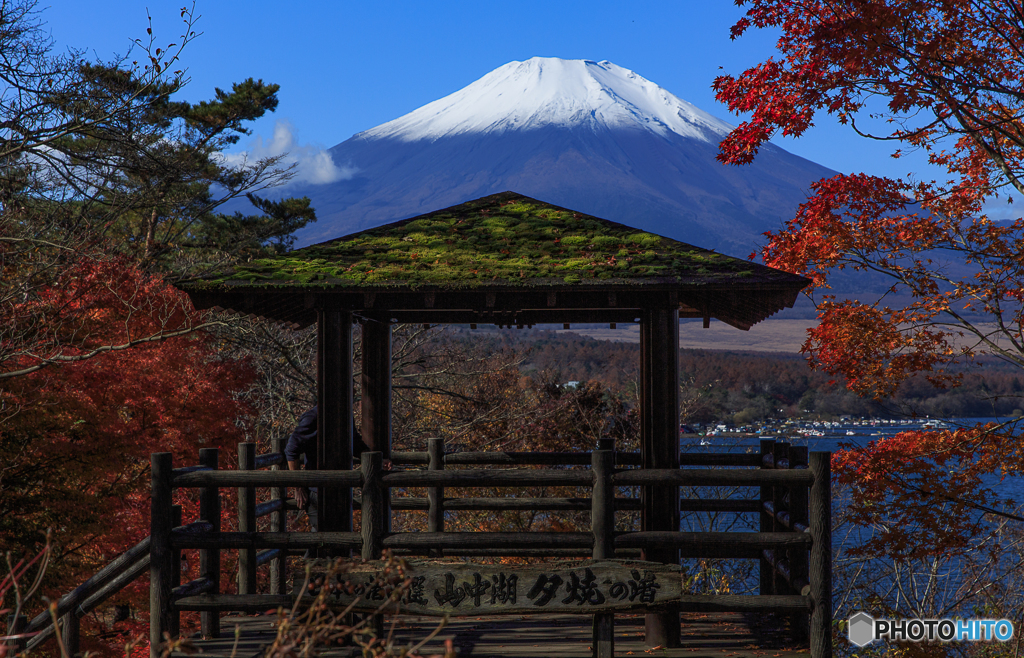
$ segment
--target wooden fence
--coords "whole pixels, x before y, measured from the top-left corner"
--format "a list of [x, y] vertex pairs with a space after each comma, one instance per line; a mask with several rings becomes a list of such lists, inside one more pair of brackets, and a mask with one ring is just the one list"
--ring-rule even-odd
[[[199, 466], [173, 469], [169, 453], [152, 455], [153, 534], [124, 553], [58, 602], [56, 612], [63, 641], [72, 655], [78, 652], [79, 619], [149, 570], [151, 577], [151, 637], [158, 645], [164, 631], [176, 635], [180, 610], [200, 610], [204, 635], [218, 635], [220, 611], [262, 610], [292, 603], [286, 591], [285, 555], [305, 549], [350, 550], [370, 560], [389, 547], [397, 553], [460, 556], [587, 556], [602, 560], [635, 556], [640, 548], [679, 547], [682, 557], [757, 558], [760, 563], [760, 595], [680, 596], [681, 611], [788, 611], [796, 637], [809, 639], [812, 656], [831, 655], [830, 453], [808, 453], [806, 448], [763, 439], [760, 454], [682, 453], [681, 466], [759, 467], [746, 469], [639, 470], [640, 455], [613, 451], [605, 440], [594, 453], [444, 453], [441, 440], [431, 440], [426, 452], [394, 453], [395, 465], [426, 466], [425, 470], [385, 473], [378, 454], [368, 454], [357, 471], [283, 471], [282, 441], [275, 441], [273, 453], [256, 457], [254, 444], [240, 444], [238, 470], [217, 471], [217, 450], [201, 449]], [[625, 487], [663, 485], [757, 487], [760, 500], [681, 498], [680, 511], [756, 513], [760, 519], [759, 532], [729, 533], [669, 532], [614, 532], [615, 511], [640, 510], [640, 499], [615, 495]], [[359, 533], [288, 533], [286, 523], [286, 487], [294, 486], [360, 487], [355, 507], [364, 509]], [[444, 533], [444, 512], [459, 510], [591, 511], [591, 532], [505, 533]], [[591, 498], [445, 498], [445, 487], [495, 487], [568, 486], [593, 488]], [[31, 620], [15, 619], [8, 633], [31, 639], [15, 648], [33, 650], [56, 631], [48, 611]], [[388, 533], [388, 507], [395, 510], [426, 510], [428, 532]], [[180, 507], [170, 505], [174, 487], [200, 487], [200, 519], [183, 526]], [[238, 532], [220, 532], [220, 487], [238, 487]], [[220, 551], [238, 549], [239, 576], [236, 594], [220, 594]], [[612, 655], [613, 614], [595, 614], [595, 655]], [[180, 550], [200, 549], [200, 578], [180, 584]], [[590, 470], [541, 469], [445, 470], [445, 466], [591, 466]], [[261, 564], [270, 567], [270, 594], [256, 593], [256, 570]], [[426, 487], [427, 497], [389, 497], [390, 488]], [[270, 487], [270, 501], [256, 505], [256, 487]], [[270, 515], [270, 532], [257, 532], [256, 519]]]
[[[426, 465], [425, 469], [385, 472], [380, 453], [364, 453], [358, 471], [260, 471], [255, 469], [283, 463], [280, 453], [256, 457], [254, 443], [239, 446], [239, 470], [217, 470], [216, 450], [201, 450], [199, 466], [173, 469], [170, 452], [152, 454], [152, 528], [150, 550], [152, 647], [159, 645], [165, 631], [177, 635], [181, 610], [200, 610], [204, 636], [217, 634], [221, 611], [256, 611], [291, 605], [292, 598], [284, 592], [286, 552], [317, 548], [337, 553], [351, 551], [365, 559], [378, 559], [385, 548], [401, 554], [464, 556], [589, 556], [596, 559], [614, 559], [630, 549], [675, 548], [686, 558], [757, 558], [760, 562], [760, 595], [682, 595], [679, 610], [697, 612], [781, 612], [791, 614], [796, 635], [808, 639], [813, 658], [831, 656], [831, 548], [830, 453], [816, 453], [770, 440], [761, 441], [761, 454], [682, 453], [681, 466], [757, 467], [655, 469], [621, 468], [640, 465], [639, 455], [608, 450], [605, 442], [592, 453], [444, 453], [441, 440], [431, 440], [427, 452], [393, 454], [395, 465]], [[724, 511], [759, 514], [759, 532], [614, 532], [615, 511], [640, 509], [638, 498], [615, 496], [624, 487], [649, 487], [662, 485], [697, 487], [756, 487], [760, 500], [712, 499], [680, 499], [681, 511]], [[286, 487], [360, 488], [361, 522], [359, 532], [287, 532], [284, 523]], [[458, 510], [590, 510], [590, 532], [444, 532], [444, 512]], [[444, 498], [445, 488], [542, 487], [591, 487], [591, 498]], [[172, 490], [179, 487], [200, 488], [200, 520], [186, 525], [176, 524], [171, 507]], [[239, 550], [239, 576], [237, 594], [219, 593], [220, 552], [224, 550]], [[390, 532], [389, 509], [427, 511], [427, 532]], [[237, 488], [239, 520], [237, 532], [220, 531], [220, 488]], [[612, 656], [613, 614], [595, 614], [595, 656]], [[179, 551], [200, 549], [200, 578], [180, 586]], [[257, 565], [271, 564], [271, 594], [257, 594], [255, 586]], [[590, 465], [590, 470], [557, 468], [445, 469], [453, 465], [545, 466]], [[390, 497], [391, 488], [426, 488], [426, 498]], [[256, 506], [256, 487], [271, 487], [271, 501]], [[271, 513], [270, 532], [257, 531], [256, 518]]]
[[[22, 638], [13, 647], [16, 652], [34, 650], [59, 632], [63, 643], [71, 656], [79, 653], [80, 619], [108, 600], [151, 569], [151, 537], [147, 537], [106, 565], [87, 580], [57, 602], [55, 614], [58, 620], [56, 627], [49, 610], [42, 612], [30, 621], [24, 618], [9, 620], [8, 635], [18, 635]], [[272, 529], [286, 530], [284, 489], [274, 489], [275, 500], [258, 506], [253, 505], [254, 490], [247, 487], [239, 504], [239, 527], [255, 529], [255, 518], [270, 515]], [[216, 491], [202, 499], [200, 517], [211, 520], [183, 526], [181, 506], [161, 504], [158, 521], [183, 532], [211, 531], [220, 525], [220, 498]], [[255, 556], [255, 564], [251, 563], [251, 554], [243, 552], [246, 578], [239, 585], [246, 591], [255, 593], [255, 566], [269, 563], [271, 567], [271, 592], [283, 595], [285, 562], [281, 551], [265, 551]], [[255, 444], [240, 444], [239, 469], [244, 470], [270, 467], [275, 469], [283, 465], [284, 438], [272, 441], [274, 450], [271, 454], [255, 457]], [[189, 468], [178, 469], [176, 473], [217, 468], [218, 450], [200, 450], [200, 465]], [[202, 573], [219, 573], [219, 563], [209, 562], [219, 560], [219, 552], [206, 552], [200, 566]], [[203, 631], [219, 631], [219, 616], [206, 612], [203, 616]], [[176, 552], [172, 560], [171, 581], [180, 582], [180, 552]], [[191, 583], [175, 590], [179, 597], [200, 585]], [[177, 632], [176, 626], [172, 625], [163, 629]]]

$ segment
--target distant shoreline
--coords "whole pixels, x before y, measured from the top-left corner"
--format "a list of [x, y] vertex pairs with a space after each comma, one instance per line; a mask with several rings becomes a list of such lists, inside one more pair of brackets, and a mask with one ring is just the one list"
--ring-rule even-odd
[[[747, 351], [798, 354], [807, 336], [806, 330], [819, 324], [817, 319], [769, 319], [755, 325], [748, 331], [743, 331], [712, 319], [709, 329], [704, 329], [701, 321], [684, 322], [680, 323], [680, 348], [731, 351]], [[573, 333], [595, 339], [613, 342], [640, 343], [639, 325], [629, 324], [615, 328], [590, 326], [566, 329], [556, 329], [557, 333]]]

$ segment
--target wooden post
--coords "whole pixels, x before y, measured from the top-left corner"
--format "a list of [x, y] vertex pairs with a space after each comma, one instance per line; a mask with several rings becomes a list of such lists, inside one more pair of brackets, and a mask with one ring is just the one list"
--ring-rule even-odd
[[[379, 451], [361, 453], [360, 464], [363, 480], [361, 491], [361, 523], [362, 551], [361, 556], [363, 560], [381, 560], [385, 528], [385, 513], [387, 509], [385, 500], [390, 497], [390, 490], [383, 486], [383, 456]], [[379, 638], [383, 638], [383, 615], [374, 615], [371, 624], [373, 634]]]
[[[270, 592], [274, 595], [281, 595], [286, 593], [287, 572], [287, 549], [282, 549], [271, 562], [270, 571]], [[280, 509], [272, 513], [270, 532], [287, 532], [287, 512], [284, 505], [287, 497], [287, 489], [283, 487], [273, 487], [271, 491], [271, 498], [280, 502]], [[282, 464], [284, 459], [283, 454], [286, 440], [282, 438], [274, 438], [272, 442], [272, 453], [282, 455]], [[272, 466], [272, 470], [280, 470], [282, 466], [277, 464]]]
[[[791, 527], [795, 528], [797, 524], [808, 525], [809, 518], [808, 507], [808, 490], [806, 486], [795, 486], [790, 489], [789, 515]], [[790, 581], [796, 589], [798, 583], [808, 582], [809, 566], [808, 551], [803, 549], [792, 549], [787, 552], [790, 569]], [[795, 642], [802, 644], [806, 643], [809, 638], [809, 614], [802, 612], [790, 616], [790, 620]], [[789, 456], [791, 468], [807, 467], [808, 451], [807, 446], [791, 446]]]
[[[440, 487], [427, 487], [428, 511], [428, 532], [437, 533], [444, 532], [445, 521], [444, 516], [444, 489]], [[444, 470], [444, 438], [428, 438], [428, 470], [435, 471]], [[441, 557], [444, 549], [436, 549], [431, 553], [432, 557]]]
[[[609, 450], [596, 450], [592, 454], [593, 491], [591, 501], [591, 521], [594, 545], [592, 555], [594, 559], [614, 559], [614, 488], [612, 481], [614, 466], [614, 452]], [[598, 613], [593, 616], [593, 658], [614, 658], [614, 613]]]
[[361, 524], [362, 546], [362, 560], [377, 560], [381, 558], [385, 528], [385, 499], [388, 494], [382, 483], [383, 467], [383, 457], [380, 452], [374, 451], [361, 454], [361, 468], [363, 479], [362, 487]]
[[832, 622], [831, 501], [830, 468], [831, 452], [811, 452], [809, 458], [809, 467], [814, 477], [810, 492], [810, 513], [809, 526], [813, 541], [810, 556], [810, 581], [813, 606], [810, 625], [810, 649], [812, 658], [832, 658]]
[[150, 554], [150, 652], [151, 658], [158, 658], [161, 652], [160, 647], [164, 640], [163, 634], [172, 627], [171, 614], [172, 567], [171, 533], [172, 467], [172, 454], [166, 452], [151, 454], [151, 531]]
[[598, 450], [591, 453], [594, 482], [591, 503], [591, 522], [594, 541], [592, 558], [597, 559], [615, 559], [614, 543], [614, 487], [612, 480], [614, 465], [614, 452], [605, 450]]
[[[361, 389], [362, 434], [364, 442], [373, 451], [380, 452], [384, 460], [391, 460], [392, 422], [392, 331], [389, 317], [384, 316], [370, 317], [362, 326], [362, 366]], [[382, 510], [383, 532], [390, 532], [391, 526], [390, 499], [385, 497]], [[375, 558], [379, 558], [379, 551]]]
[[67, 652], [68, 656], [72, 658], [76, 656], [80, 653], [80, 619], [73, 609], [60, 617], [60, 624], [61, 640]]
[[[318, 313], [318, 366], [317, 370], [318, 398], [318, 468], [326, 470], [352, 470], [353, 418], [352, 312], [342, 310], [320, 309]], [[350, 488], [322, 487], [318, 492], [318, 532], [350, 532], [352, 528], [352, 494]], [[341, 550], [330, 550], [332, 556], [340, 556]]]
[[[29, 621], [26, 615], [12, 615], [7, 616], [7, 623], [6, 636], [13, 636], [21, 635], [29, 625]], [[9, 655], [15, 655], [23, 651], [27, 643], [27, 639], [18, 638], [6, 641], [6, 648]]]
[[[181, 585], [181, 549], [172, 549], [172, 570], [171, 585], [172, 589]], [[171, 505], [171, 527], [176, 528], [183, 525], [183, 513], [181, 505]], [[166, 630], [173, 637], [180, 635], [180, 612], [175, 610], [170, 617], [170, 626]]]
[[[678, 368], [679, 342], [678, 305], [674, 294], [667, 295], [664, 304], [643, 310], [641, 316], [641, 448], [643, 469], [679, 469], [679, 375]], [[680, 494], [677, 484], [644, 487], [642, 497], [642, 530], [680, 532]], [[679, 645], [680, 626], [678, 606], [671, 606], [659, 612], [647, 614], [645, 620], [646, 640], [647, 644], [674, 647]], [[674, 548], [644, 549], [644, 559], [667, 564], [679, 565], [679, 550]]]
[[[788, 530], [778, 518], [779, 513], [787, 510], [786, 500], [789, 488], [775, 485], [772, 489], [772, 498], [775, 515], [772, 519], [772, 532], [784, 532]], [[775, 442], [773, 452], [775, 468], [780, 470], [782, 463], [788, 463], [789, 455], [789, 442]], [[773, 594], [787, 595], [792, 593], [789, 583], [773, 566], [772, 570], [774, 581]], [[785, 551], [776, 551], [776, 560], [781, 559], [785, 555]]]
[[[221, 516], [220, 493], [218, 487], [205, 487], [200, 490], [200, 519], [211, 523], [214, 535], [221, 531]], [[220, 553], [218, 548], [200, 549], [199, 560], [200, 577], [209, 580], [213, 583], [212, 596], [220, 593]], [[215, 610], [204, 610], [200, 614], [202, 636], [206, 638], [215, 638], [220, 635], [219, 612]], [[218, 469], [219, 448], [204, 448], [199, 450], [199, 464], [214, 470]]]
[[[759, 532], [771, 532], [773, 528], [773, 518], [764, 510], [764, 502], [773, 502], [773, 486], [760, 486], [759, 505]], [[759, 560], [759, 595], [765, 595], [774, 594], [774, 566], [767, 560], [762, 555]], [[774, 460], [774, 439], [761, 439], [760, 444], [761, 461], [759, 468], [766, 469], [764, 458], [770, 454]]]
[[[256, 594], [256, 549], [240, 549], [238, 553], [238, 594], [242, 595], [251, 594]], [[256, 505], [255, 488], [250, 486], [237, 488], [238, 502], [238, 532], [256, 532], [256, 522], [255, 509]], [[238, 443], [238, 466], [241, 471], [255, 470], [256, 444], [252, 442]]]

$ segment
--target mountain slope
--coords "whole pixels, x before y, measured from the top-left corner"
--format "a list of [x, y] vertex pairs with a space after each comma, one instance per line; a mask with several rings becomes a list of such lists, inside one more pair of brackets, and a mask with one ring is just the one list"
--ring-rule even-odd
[[810, 182], [835, 173], [770, 145], [750, 167], [727, 167], [716, 162], [717, 144], [731, 127], [638, 75], [608, 62], [535, 58], [505, 65], [465, 88], [395, 120], [356, 135], [330, 150], [334, 162], [357, 170], [352, 179], [288, 191], [311, 196], [320, 220], [298, 234], [302, 246], [505, 190], [513, 190], [532, 197], [734, 255], [746, 256], [761, 240], [761, 233], [792, 217]]

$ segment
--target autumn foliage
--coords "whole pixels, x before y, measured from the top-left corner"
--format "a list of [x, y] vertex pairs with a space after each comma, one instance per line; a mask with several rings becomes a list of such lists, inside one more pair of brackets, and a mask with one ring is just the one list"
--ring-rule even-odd
[[[174, 453], [178, 464], [194, 464], [199, 447], [220, 447], [226, 468], [237, 443], [245, 439], [247, 410], [235, 395], [251, 381], [252, 374], [245, 362], [223, 360], [213, 339], [200, 332], [136, 345], [130, 349], [109, 350], [92, 358], [64, 363], [5, 380], [0, 395], [4, 417], [0, 429], [0, 447], [6, 458], [0, 485], [0, 534], [3, 550], [23, 555], [42, 543], [46, 529], [52, 528], [55, 546], [45, 590], [51, 596], [64, 594], [99, 568], [149, 534], [149, 453], [162, 450]], [[185, 322], [190, 306], [181, 292], [123, 260], [114, 259], [87, 264], [64, 275], [62, 288], [44, 290], [33, 303], [53, 310], [55, 336], [72, 330], [78, 339], [77, 347], [63, 351], [68, 356], [89, 352], [96, 345], [124, 344], [134, 336], [153, 336], [170, 322]], [[145, 581], [122, 596], [137, 609], [143, 608]], [[22, 363], [31, 365], [33, 357], [23, 356]]]
[[[917, 371], [938, 372], [942, 367], [985, 350], [1024, 367], [1020, 338], [1023, 269], [1020, 262], [1022, 222], [995, 222], [984, 216], [985, 201], [1021, 189], [1021, 127], [1024, 24], [1013, 2], [955, 0], [804, 2], [754, 0], [732, 31], [736, 38], [752, 27], [781, 29], [780, 57], [759, 64], [737, 77], [726, 75], [714, 81], [719, 98], [733, 110], [753, 114], [722, 142], [720, 160], [734, 164], [749, 162], [763, 143], [777, 133], [799, 137], [812, 124], [815, 113], [826, 112], [864, 134], [893, 142], [896, 157], [906, 148], [924, 151], [932, 163], [948, 170], [946, 181], [896, 180], [861, 174], [842, 175], [813, 184], [810, 197], [784, 229], [771, 234], [762, 255], [767, 264], [810, 276], [818, 288], [826, 289], [837, 271], [847, 269], [884, 275], [896, 302], [838, 302], [826, 295], [820, 307], [823, 323], [805, 347], [824, 369], [845, 375], [863, 392], [886, 396], [899, 381]], [[876, 98], [889, 101], [879, 114]], [[939, 373], [934, 381], [949, 384]], [[874, 342], [864, 354], [862, 343]]]
[[970, 428], [947, 431], [909, 431], [872, 443], [865, 450], [850, 450], [837, 453], [833, 465], [837, 470], [837, 483], [855, 488], [857, 503], [844, 512], [852, 522], [871, 527], [886, 518], [885, 526], [867, 542], [850, 550], [854, 555], [879, 554], [908, 558], [926, 558], [975, 550], [974, 540], [986, 534], [989, 525], [976, 512], [996, 511], [1000, 498], [982, 476], [992, 473], [1005, 474], [1007, 464], [1022, 464], [1024, 447], [1006, 432], [991, 425], [981, 428]]
[[[186, 334], [210, 324], [194, 311], [188, 297], [170, 288], [161, 277], [143, 272], [128, 256], [106, 255], [98, 251], [94, 254], [77, 254], [66, 257], [60, 265], [52, 268], [52, 279], [29, 295], [11, 295], [5, 297], [2, 310], [6, 325], [0, 332], [0, 378], [9, 378], [31, 373], [48, 366], [75, 363], [109, 352], [116, 352]], [[8, 251], [0, 246], [0, 255]]]
[[[9, 92], [0, 97], [0, 404], [0, 444], [5, 460], [0, 472], [0, 549], [24, 556], [38, 551], [47, 528], [52, 528], [53, 550], [43, 587], [47, 596], [66, 594], [104, 564], [148, 534], [149, 454], [169, 450], [179, 465], [194, 463], [200, 447], [220, 447], [226, 467], [238, 442], [252, 437], [252, 411], [243, 398], [257, 375], [246, 354], [224, 350], [228, 324], [222, 317], [199, 313], [170, 282], [260, 254], [287, 250], [295, 230], [316, 219], [307, 199], [268, 200], [253, 195], [292, 176], [276, 157], [233, 162], [220, 153], [248, 133], [247, 124], [276, 109], [278, 85], [251, 78], [215, 91], [212, 99], [192, 104], [176, 99], [188, 77], [175, 66], [182, 49], [197, 36], [195, 7], [180, 10], [184, 31], [160, 48], [151, 27], [124, 58], [100, 61], [84, 49], [57, 50], [36, 0], [0, 2], [0, 76]], [[111, 601], [142, 609], [142, 579]], [[87, 636], [112, 621], [104, 608], [86, 618]], [[249, 199], [252, 213], [219, 211], [231, 199]], [[195, 502], [180, 493], [186, 519], [195, 519]]]
[[[738, 0], [747, 13], [732, 29], [733, 39], [756, 27], [780, 31], [776, 56], [736, 75], [723, 75], [713, 83], [720, 101], [750, 116], [721, 143], [720, 160], [733, 165], [749, 162], [765, 142], [777, 134], [799, 137], [824, 113], [866, 137], [892, 143], [894, 158], [918, 151], [942, 174], [937, 181], [910, 174], [900, 180], [855, 172], [816, 182], [794, 218], [769, 238], [761, 254], [766, 263], [813, 279], [821, 324], [810, 333], [804, 348], [813, 366], [840, 378], [861, 395], [884, 401], [907, 379], [922, 373], [936, 387], [958, 386], [962, 375], [955, 371], [985, 353], [1024, 368], [1024, 221], [989, 219], [986, 209], [1024, 190], [1024, 18], [1019, 3], [1006, 0]], [[837, 479], [853, 491], [846, 517], [862, 530], [864, 541], [853, 553], [889, 560], [949, 559], [981, 548], [997, 552], [1012, 544], [989, 540], [1013, 501], [1001, 500], [986, 483], [1024, 473], [1024, 462], [1014, 424], [907, 432], [834, 457]], [[880, 293], [872, 295], [867, 285], [854, 299], [842, 299], [832, 287], [843, 270], [861, 275], [859, 281], [885, 280]], [[964, 592], [959, 606], [987, 587], [1000, 588], [1000, 579]]]

